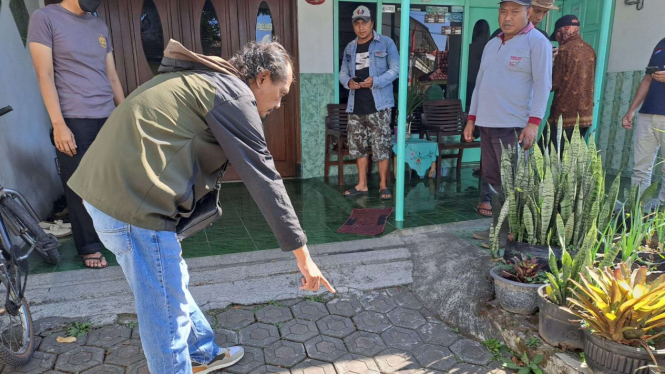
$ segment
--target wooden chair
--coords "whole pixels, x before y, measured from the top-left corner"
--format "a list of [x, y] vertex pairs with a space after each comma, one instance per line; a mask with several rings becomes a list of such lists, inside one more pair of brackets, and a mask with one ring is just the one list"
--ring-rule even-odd
[[[338, 169], [338, 179], [340, 187], [344, 185], [344, 165], [356, 164], [356, 160], [344, 160], [344, 156], [349, 156], [348, 139], [348, 132], [347, 130], [349, 115], [346, 111], [347, 104], [327, 104], [327, 111], [328, 113], [325, 120], [326, 129], [325, 154], [325, 170], [324, 175], [326, 182], [329, 180], [329, 170], [331, 166], [337, 165]], [[368, 150], [368, 174], [372, 172], [372, 155], [371, 150]], [[331, 155], [338, 155], [336, 162], [331, 160]]]
[[[439, 152], [439, 157], [437, 157], [437, 182], [440, 178], [441, 170], [441, 159], [457, 159], [457, 173], [458, 182], [461, 178], [461, 169], [464, 149], [480, 148], [480, 141], [468, 142], [464, 141], [463, 136], [463, 131], [467, 121], [467, 115], [463, 113], [461, 100], [455, 99], [445, 99], [443, 100], [428, 100], [423, 105], [423, 109], [421, 131], [421, 137], [430, 140], [434, 135], [438, 144]], [[441, 154], [446, 150], [457, 150], [457, 154]], [[454, 141], [447, 139], [447, 137], [455, 137]]]

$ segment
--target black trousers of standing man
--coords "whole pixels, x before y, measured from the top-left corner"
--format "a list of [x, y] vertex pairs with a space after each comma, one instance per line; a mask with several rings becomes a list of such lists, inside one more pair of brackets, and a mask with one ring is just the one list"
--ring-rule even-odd
[[[97, 119], [77, 119], [65, 118], [65, 122], [74, 136], [77, 147], [76, 154], [72, 157], [66, 154], [56, 150], [57, 158], [59, 166], [59, 172], [65, 193], [69, 210], [69, 216], [72, 227], [74, 241], [78, 254], [82, 256], [101, 252], [103, 246], [94, 228], [92, 220], [84, 206], [81, 198], [70, 189], [67, 184], [69, 178], [73, 175], [86, 152], [96, 138], [107, 118]], [[51, 131], [51, 139], [54, 144], [53, 135]]]

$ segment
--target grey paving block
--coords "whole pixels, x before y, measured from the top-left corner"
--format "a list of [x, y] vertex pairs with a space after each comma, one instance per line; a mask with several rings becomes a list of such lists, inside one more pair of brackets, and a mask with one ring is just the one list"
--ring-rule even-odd
[[401, 349], [411, 352], [419, 345], [423, 343], [419, 336], [417, 332], [407, 329], [399, 327], [392, 327], [387, 330], [380, 335], [388, 347], [394, 348]]
[[428, 368], [424, 369], [415, 370], [410, 372], [404, 373], [402, 374], [444, 374], [444, 372]]
[[218, 323], [218, 327], [224, 328], [232, 330], [239, 330], [255, 322], [254, 315], [251, 311], [243, 309], [231, 309], [222, 313], [221, 313], [216, 316]]
[[103, 364], [105, 356], [105, 353], [104, 349], [88, 346], [83, 346], [62, 354], [58, 356], [55, 367], [56, 370], [75, 373], [81, 372]]
[[268, 365], [264, 365], [252, 371], [250, 374], [266, 374], [270, 373], [277, 374], [289, 374], [291, 373], [289, 369], [275, 366]]
[[273, 324], [281, 323], [286, 322], [294, 318], [293, 317], [289, 308], [273, 305], [269, 305], [256, 312], [256, 318], [258, 322]]
[[316, 360], [312, 359], [307, 359], [300, 363], [291, 369], [291, 374], [336, 374], [334, 366], [330, 363]]
[[380, 353], [380, 354], [374, 357], [374, 359], [378, 366], [381, 372], [386, 374], [411, 372], [420, 369], [420, 366], [415, 359], [412, 354], [402, 350], [392, 348], [388, 348]]
[[262, 323], [255, 323], [240, 330], [240, 343], [243, 345], [247, 345], [264, 348], [280, 339], [279, 331], [276, 326]]
[[304, 343], [308, 356], [311, 358], [328, 362], [334, 362], [348, 353], [342, 340], [336, 338], [320, 335]]
[[80, 374], [123, 374], [125, 373], [125, 369], [121, 367], [112, 365], [105, 364], [105, 365], [98, 366], [82, 373]]
[[487, 367], [469, 364], [467, 363], [462, 363], [457, 365], [448, 371], [448, 374], [487, 374], [492, 371]]
[[367, 357], [355, 354], [348, 354], [335, 363], [334, 364], [338, 374], [379, 374], [380, 372], [379, 368], [372, 358]]
[[139, 340], [141, 339], [140, 335], [140, 331], [139, 327], [136, 327], [132, 329], [131, 339]]
[[392, 326], [390, 320], [384, 315], [377, 312], [365, 311], [352, 318], [358, 329], [358, 330], [371, 332], [376, 333], [381, 333], [385, 331]]
[[132, 331], [128, 326], [114, 325], [92, 331], [88, 336], [86, 345], [104, 348], [109, 348], [118, 344], [131, 338]]
[[463, 339], [458, 341], [450, 347], [451, 351], [459, 357], [463, 361], [472, 364], [481, 365], [485, 365], [489, 364], [491, 360], [491, 356], [488, 350], [479, 342], [467, 339]]
[[266, 348], [264, 350], [266, 364], [282, 367], [290, 368], [302, 361], [306, 359], [305, 349], [303, 345], [304, 344], [287, 341], [278, 341]]
[[372, 357], [376, 355], [380, 352], [386, 349], [386, 346], [379, 335], [363, 331], [356, 332], [344, 339], [345, 344], [349, 352]]
[[428, 322], [416, 330], [420, 336], [425, 343], [446, 346], [444, 347], [448, 347], [460, 339], [460, 335], [452, 331], [446, 325], [439, 323], [430, 323]]
[[243, 347], [245, 353], [242, 359], [235, 364], [225, 369], [226, 371], [237, 374], [248, 374], [254, 370], [265, 364], [263, 352], [261, 349], [247, 346], [248, 347]]
[[327, 303], [327, 307], [330, 314], [343, 316], [346, 317], [352, 317], [360, 313], [363, 309], [362, 305], [359, 300], [359, 299], [353, 296], [349, 296], [347, 297], [340, 297], [333, 300]]
[[388, 313], [388, 317], [392, 323], [396, 326], [401, 327], [412, 329], [416, 329], [423, 325], [427, 322], [424, 317], [420, 314], [418, 310], [407, 309], [401, 307], [395, 309]]
[[395, 302], [386, 294], [382, 292], [373, 292], [366, 295], [361, 298], [360, 301], [363, 306], [365, 310], [377, 312], [382, 313], [387, 313], [396, 308]]
[[279, 301], [280, 304], [286, 307], [290, 307], [289, 308], [303, 301], [300, 299], [289, 299], [287, 300], [283, 300]]
[[223, 348], [227, 348], [238, 345], [238, 336], [236, 332], [230, 330], [222, 329], [216, 329], [215, 332], [215, 342], [219, 347]]
[[316, 322], [318, 328], [321, 334], [322, 334], [338, 338], [343, 338], [350, 335], [355, 331], [355, 327], [353, 322], [350, 318], [336, 315], [331, 315], [323, 318]]
[[27, 374], [41, 374], [46, 372], [53, 368], [54, 364], [56, 360], [56, 355], [47, 353], [39, 352], [35, 352], [30, 362], [25, 365], [18, 367], [8, 365], [4, 367], [3, 374], [16, 374], [20, 373]]
[[437, 370], [446, 371], [458, 364], [457, 357], [447, 348], [439, 346], [427, 344], [423, 344], [414, 349], [414, 356], [419, 363], [425, 368], [429, 368]]
[[127, 368], [126, 374], [151, 374], [147, 365], [147, 361], [144, 360], [134, 364]]
[[61, 331], [49, 335], [42, 339], [41, 343], [38, 350], [42, 352], [55, 354], [56, 355], [67, 352], [85, 344], [87, 340], [87, 334], [77, 339], [77, 341], [73, 343], [59, 343], [56, 341], [58, 337], [63, 337], [63, 338], [67, 336], [66, 332]]
[[310, 301], [304, 301], [291, 307], [293, 314], [296, 318], [314, 321], [316, 321], [330, 314], [329, 313], [325, 305], [321, 303]]
[[412, 292], [406, 289], [402, 289], [402, 290], [391, 296], [393, 300], [397, 306], [409, 309], [420, 310], [418, 309], [424, 308], [422, 304]]
[[313, 338], [319, 334], [316, 324], [312, 321], [303, 320], [299, 319], [295, 319], [286, 323], [280, 327], [281, 336], [287, 340], [303, 343]]
[[121, 366], [129, 366], [145, 359], [145, 357], [141, 343], [139, 340], [129, 340], [113, 347], [109, 348], [105, 361], [106, 364], [109, 364]]

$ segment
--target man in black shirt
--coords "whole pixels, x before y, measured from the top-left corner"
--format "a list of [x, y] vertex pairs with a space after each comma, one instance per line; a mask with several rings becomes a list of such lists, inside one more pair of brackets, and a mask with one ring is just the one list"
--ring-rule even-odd
[[369, 9], [360, 5], [353, 13], [352, 22], [357, 38], [350, 42], [345, 49], [339, 76], [340, 82], [344, 87], [350, 90], [347, 112], [350, 113], [348, 127], [348, 143], [350, 155], [357, 160], [359, 180], [357, 185], [345, 192], [345, 196], [351, 197], [368, 194], [367, 177], [368, 158], [367, 141], [371, 143], [373, 158], [378, 161], [381, 180], [380, 185], [380, 199], [391, 199], [392, 195], [387, 186], [387, 181], [392, 144], [391, 117], [394, 100], [392, 83], [399, 75], [399, 55], [394, 42], [389, 38], [374, 32]]

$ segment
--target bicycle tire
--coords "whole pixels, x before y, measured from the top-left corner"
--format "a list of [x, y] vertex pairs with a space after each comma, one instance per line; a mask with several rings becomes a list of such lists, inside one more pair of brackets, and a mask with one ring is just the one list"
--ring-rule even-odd
[[49, 264], [56, 265], [60, 260], [60, 255], [58, 249], [58, 240], [52, 235], [46, 234], [36, 221], [23, 206], [11, 197], [5, 197], [0, 200], [0, 203], [5, 207], [7, 212], [12, 214], [14, 219], [18, 220], [27, 228], [28, 232], [36, 242], [36, 246], [35, 250], [42, 259]]
[[[27, 335], [29, 343], [26, 347], [20, 346], [24, 349], [19, 353], [15, 352], [8, 348], [4, 344], [0, 344], [0, 362], [8, 365], [19, 366], [27, 364], [33, 356], [35, 348], [34, 345], [35, 340], [34, 333], [34, 325], [29, 307], [25, 297], [21, 298], [20, 310], [25, 320], [25, 328], [29, 329]], [[0, 282], [7, 288], [7, 292], [16, 295], [12, 290], [17, 288], [15, 283], [11, 280], [10, 276], [11, 275], [4, 271], [0, 271]], [[0, 332], [0, 342], [4, 343], [4, 339], [3, 337], [9, 330]], [[17, 266], [15, 263], [7, 268], [10, 269]], [[8, 313], [7, 309], [5, 309], [5, 313], [4, 314]]]

